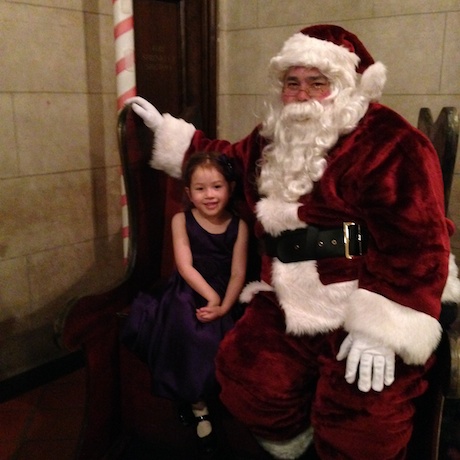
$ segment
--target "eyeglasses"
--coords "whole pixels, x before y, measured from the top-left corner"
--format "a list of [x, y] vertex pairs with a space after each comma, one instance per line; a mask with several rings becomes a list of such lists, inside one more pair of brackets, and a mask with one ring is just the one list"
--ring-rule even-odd
[[287, 96], [296, 96], [302, 91], [306, 93], [311, 97], [317, 97], [325, 95], [330, 88], [329, 80], [321, 78], [316, 80], [316, 79], [311, 82], [305, 82], [305, 87], [296, 79], [288, 79], [284, 82], [283, 89], [283, 93]]

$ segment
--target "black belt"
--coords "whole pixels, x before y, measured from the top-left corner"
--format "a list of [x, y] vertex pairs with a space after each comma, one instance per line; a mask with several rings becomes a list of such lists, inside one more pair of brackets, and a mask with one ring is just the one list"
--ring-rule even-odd
[[367, 246], [367, 231], [358, 224], [351, 222], [344, 222], [342, 228], [319, 229], [319, 228], [312, 226], [291, 231], [285, 231], [279, 237], [264, 236], [262, 240], [262, 250], [266, 255], [277, 258], [282, 262], [286, 263], [335, 257], [344, 257], [348, 259], [362, 255], [366, 252]]

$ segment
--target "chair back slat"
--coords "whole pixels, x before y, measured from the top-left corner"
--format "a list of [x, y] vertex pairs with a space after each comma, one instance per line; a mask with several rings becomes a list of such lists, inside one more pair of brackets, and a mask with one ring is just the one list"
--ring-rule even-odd
[[444, 188], [445, 210], [447, 216], [455, 166], [459, 136], [459, 123], [457, 109], [454, 107], [444, 107], [441, 111], [435, 123], [429, 108], [424, 108], [420, 109], [418, 121], [418, 128], [430, 139], [438, 154], [440, 161], [443, 176]]
[[154, 284], [157, 280], [170, 274], [173, 265], [170, 232], [170, 217], [181, 208], [181, 185], [176, 181], [167, 177], [164, 173], [153, 169], [149, 164], [152, 153], [153, 134], [134, 113], [130, 107], [125, 107], [120, 113], [118, 119], [118, 139], [123, 178], [125, 185], [128, 214], [129, 238], [127, 261], [127, 275], [136, 289], [145, 289]]

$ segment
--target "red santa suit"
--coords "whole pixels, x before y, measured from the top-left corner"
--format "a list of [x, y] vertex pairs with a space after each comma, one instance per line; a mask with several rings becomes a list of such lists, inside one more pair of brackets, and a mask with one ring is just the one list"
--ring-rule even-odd
[[[369, 236], [363, 254], [352, 258], [342, 256], [284, 262], [275, 254], [263, 255], [260, 281], [249, 285], [241, 295], [248, 304], [245, 314], [223, 341], [217, 361], [218, 378], [222, 387], [222, 399], [232, 413], [246, 423], [265, 448], [278, 458], [295, 458], [303, 452], [312, 436], [319, 456], [325, 459], [402, 459], [411, 434], [414, 399], [426, 390], [424, 375], [432, 363], [432, 355], [442, 334], [439, 320], [441, 297], [458, 300], [459, 292], [456, 267], [450, 256], [449, 234], [454, 230], [444, 214], [442, 177], [436, 152], [427, 138], [391, 109], [371, 101], [380, 94], [384, 79], [383, 65], [375, 63], [355, 36], [334, 25], [306, 28], [288, 41], [271, 65], [273, 74], [280, 74], [290, 66], [302, 65], [316, 67], [342, 89], [349, 86], [366, 100], [365, 111], [353, 125], [344, 129], [337, 141], [327, 152], [324, 169], [309, 192], [292, 201], [278, 196], [260, 196], [256, 184], [259, 162], [270, 140], [262, 136], [260, 126], [238, 143], [208, 139], [191, 125], [166, 114], [156, 133], [152, 166], [180, 178], [182, 160], [195, 151], [212, 150], [224, 153], [233, 159], [237, 175], [241, 177], [248, 211], [255, 217], [255, 233], [260, 240], [311, 227], [321, 230], [342, 228], [345, 221], [359, 224]], [[347, 334], [363, 335], [396, 353], [395, 381], [381, 391], [364, 392], [344, 379], [346, 363], [335, 358]], [[331, 70], [329, 61], [338, 62], [341, 73]]]

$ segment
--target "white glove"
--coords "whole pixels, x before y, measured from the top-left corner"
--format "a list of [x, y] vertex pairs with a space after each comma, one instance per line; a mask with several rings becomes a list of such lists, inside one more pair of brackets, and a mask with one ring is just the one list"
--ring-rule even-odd
[[283, 230], [293, 230], [299, 228], [303, 228], [307, 225], [298, 218], [298, 208], [302, 205], [297, 202], [290, 203], [276, 198], [263, 198], [256, 204], [256, 211], [258, 219], [262, 224], [265, 231], [273, 236], [278, 236]]
[[376, 345], [372, 340], [360, 335], [354, 335], [350, 333], [345, 339], [341, 345], [337, 358], [339, 361], [347, 357], [345, 380], [351, 384], [356, 380], [356, 375], [359, 367], [358, 389], [363, 392], [368, 392], [371, 388], [375, 391], [383, 391], [384, 385], [388, 386], [392, 384], [394, 380], [395, 364], [395, 352], [388, 347], [381, 345]]
[[136, 96], [126, 100], [124, 105], [131, 105], [134, 112], [142, 118], [145, 125], [154, 132], [163, 122], [163, 118], [159, 111], [150, 103], [142, 97]]

